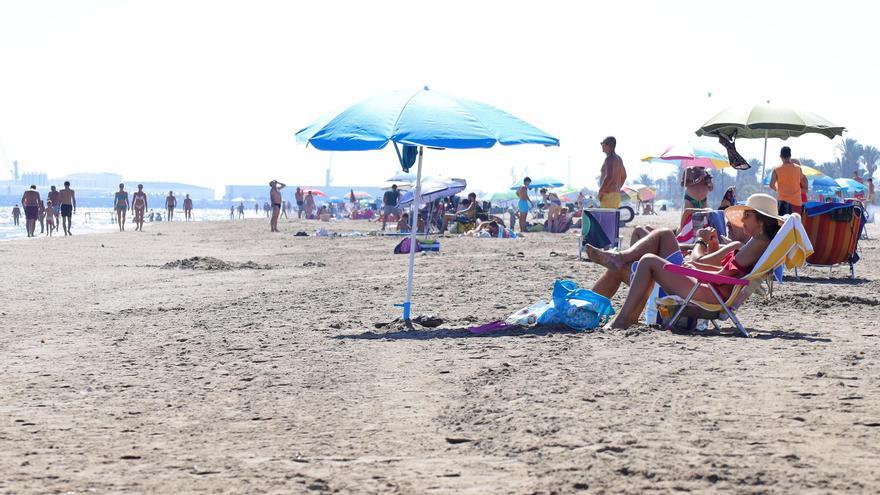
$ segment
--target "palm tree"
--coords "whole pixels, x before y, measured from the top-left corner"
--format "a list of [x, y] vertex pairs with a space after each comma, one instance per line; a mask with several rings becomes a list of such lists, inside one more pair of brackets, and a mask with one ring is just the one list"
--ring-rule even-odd
[[853, 172], [858, 170], [860, 166], [860, 161], [863, 151], [863, 146], [854, 139], [846, 138], [837, 147], [841, 154], [840, 160], [841, 166], [841, 176], [846, 177], [852, 176]]
[[638, 178], [637, 182], [648, 186], [652, 186], [654, 182], [648, 174], [641, 174]]
[[868, 177], [873, 177], [874, 174], [880, 162], [880, 150], [874, 146], [868, 145], [863, 148], [861, 158], [864, 165], [867, 170]]

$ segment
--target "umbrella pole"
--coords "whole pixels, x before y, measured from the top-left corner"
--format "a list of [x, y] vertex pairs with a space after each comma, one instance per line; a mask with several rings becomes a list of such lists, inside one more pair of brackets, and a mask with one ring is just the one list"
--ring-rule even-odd
[[402, 305], [403, 309], [403, 318], [408, 323], [411, 319], [411, 298], [413, 282], [414, 264], [417, 241], [416, 236], [417, 232], [417, 219], [418, 209], [421, 198], [421, 186], [423, 147], [420, 146], [418, 153], [417, 178], [410, 219], [411, 221], [408, 274], [405, 300]]
[[765, 137], [763, 154], [762, 173], [761, 181], [763, 182], [765, 178], [766, 168], [767, 147], [768, 141], [769, 130], [765, 130]]

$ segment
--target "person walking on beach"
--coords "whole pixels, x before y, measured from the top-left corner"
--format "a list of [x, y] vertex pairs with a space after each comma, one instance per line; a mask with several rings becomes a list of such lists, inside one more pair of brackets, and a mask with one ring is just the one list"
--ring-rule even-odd
[[193, 204], [192, 200], [189, 196], [189, 194], [185, 194], [185, 198], [183, 202], [183, 207], [185, 215], [185, 221], [192, 221], [192, 216]]
[[777, 192], [778, 215], [784, 215], [794, 213], [801, 213], [803, 203], [802, 196], [802, 192], [808, 190], [808, 182], [801, 169], [791, 158], [791, 149], [787, 146], [783, 146], [780, 151], [780, 157], [783, 162], [772, 171], [769, 187]]
[[59, 218], [60, 210], [59, 191], [57, 190], [55, 185], [52, 185], [48, 194], [47, 195], [47, 201], [51, 202], [52, 206], [49, 210], [49, 213], [53, 216], [54, 224], [57, 226]]
[[119, 189], [114, 196], [114, 208], [116, 212], [117, 225], [118, 225], [120, 231], [124, 231], [124, 228], [126, 219], [127, 211], [130, 205], [128, 193], [124, 189], [124, 183], [119, 183]]
[[76, 200], [74, 190], [70, 188], [70, 182], [65, 180], [63, 189], [59, 191], [58, 199], [60, 204], [59, 207], [61, 219], [61, 223], [65, 236], [69, 236], [72, 235], [71, 226], [72, 228], [72, 215], [76, 209]]
[[872, 177], [868, 177], [866, 182], [868, 188], [866, 200], [869, 205], [874, 203], [875, 199], [875, 188], [874, 183]]
[[306, 195], [304, 200], [305, 212], [305, 218], [309, 219], [313, 217], [315, 206], [314, 198], [310, 190]]
[[239, 219], [243, 219], [244, 217], [244, 212], [245, 208], [243, 202], [240, 202], [240, 203], [237, 209], [238, 209], [238, 217]]
[[865, 180], [862, 176], [859, 169], [855, 169], [853, 173], [853, 179], [861, 184], [865, 184]]
[[627, 177], [626, 169], [621, 158], [616, 152], [616, 137], [609, 136], [601, 141], [602, 151], [606, 154], [606, 158], [601, 168], [600, 179], [600, 187], [598, 192], [600, 208], [611, 208], [615, 209], [619, 208], [621, 201], [620, 191]]
[[235, 220], [235, 205], [231, 205], [230, 208], [230, 220]]
[[40, 203], [40, 210], [38, 218], [41, 228], [40, 232], [42, 235], [45, 231], [45, 220], [46, 212], [45, 201], [41, 200]]
[[393, 184], [390, 190], [386, 191], [383, 196], [382, 203], [383, 201], [383, 214], [382, 231], [384, 231], [386, 227], [386, 223], [390, 215], [397, 215], [398, 210], [397, 206], [399, 201], [400, 193], [396, 184]]
[[56, 229], [55, 225], [54, 205], [51, 200], [47, 200], [47, 207], [45, 215], [46, 229], [46, 236], [52, 236], [53, 230]]
[[169, 193], [166, 199], [166, 221], [172, 221], [173, 219], [174, 210], [177, 204], [176, 199], [177, 198], [173, 195], [173, 191], [169, 191]]
[[143, 184], [138, 184], [137, 188], [138, 190], [132, 194], [132, 202], [131, 200], [134, 216], [134, 221], [136, 225], [135, 231], [143, 231], [143, 226], [145, 213], [148, 206], [148, 201], [146, 193], [143, 190]]
[[520, 229], [521, 233], [526, 231], [526, 224], [527, 218], [530, 208], [531, 202], [528, 195], [528, 190], [531, 183], [530, 177], [525, 177], [523, 180], [523, 185], [519, 187], [517, 191], [518, 203], [518, 214]]
[[289, 201], [282, 201], [282, 203], [281, 216], [289, 219], [288, 213], [289, 207]]
[[25, 213], [27, 236], [32, 237], [34, 236], [35, 226], [40, 213], [40, 205], [41, 199], [39, 193], [36, 189], [36, 185], [31, 185], [29, 189], [25, 191], [22, 197], [21, 202]]
[[295, 193], [295, 199], [298, 211], [297, 210], [298, 215], [298, 219], [302, 218], [304, 201], [304, 195], [301, 188], [297, 186]]
[[255, 215], [259, 215], [259, 203], [255, 201], [254, 206], [255, 211]]
[[282, 208], [282, 195], [281, 190], [287, 185], [276, 180], [273, 180], [269, 182], [270, 188], [270, 201], [272, 206], [272, 210], [270, 224], [270, 232], [279, 232], [277, 224]]
[[16, 204], [12, 210], [12, 214], [14, 225], [15, 226], [19, 226], [19, 220], [21, 215], [21, 211], [18, 204]]

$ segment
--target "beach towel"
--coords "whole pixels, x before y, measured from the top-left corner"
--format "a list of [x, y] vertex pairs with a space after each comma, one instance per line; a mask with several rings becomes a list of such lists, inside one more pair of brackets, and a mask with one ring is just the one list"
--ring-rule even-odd
[[[394, 249], [394, 254], [408, 254], [410, 251], [410, 237], [406, 237], [397, 244]], [[415, 252], [419, 252], [423, 250], [422, 249], [420, 244], [417, 240], [416, 245]]]

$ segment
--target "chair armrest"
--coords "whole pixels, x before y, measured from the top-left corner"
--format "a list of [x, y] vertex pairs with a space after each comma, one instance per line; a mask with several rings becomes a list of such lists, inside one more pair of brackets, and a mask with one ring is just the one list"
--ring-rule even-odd
[[679, 275], [692, 277], [701, 282], [724, 285], [739, 285], [744, 286], [749, 285], [749, 280], [737, 278], [706, 272], [672, 264], [666, 264], [665, 270]]

